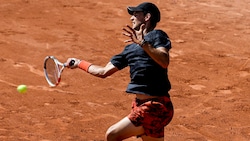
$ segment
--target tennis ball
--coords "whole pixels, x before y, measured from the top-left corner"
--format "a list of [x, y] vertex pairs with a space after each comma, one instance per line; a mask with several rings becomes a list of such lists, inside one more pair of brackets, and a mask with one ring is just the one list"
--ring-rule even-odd
[[17, 87], [17, 91], [20, 93], [25, 93], [27, 90], [27, 86], [25, 85], [20, 85]]

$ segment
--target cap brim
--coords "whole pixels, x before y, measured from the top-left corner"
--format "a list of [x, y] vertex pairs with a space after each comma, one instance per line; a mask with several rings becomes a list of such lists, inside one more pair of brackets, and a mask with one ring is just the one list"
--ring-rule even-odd
[[133, 15], [134, 11], [135, 12], [143, 11], [143, 9], [136, 7], [128, 7], [127, 9], [129, 14], [132, 15]]

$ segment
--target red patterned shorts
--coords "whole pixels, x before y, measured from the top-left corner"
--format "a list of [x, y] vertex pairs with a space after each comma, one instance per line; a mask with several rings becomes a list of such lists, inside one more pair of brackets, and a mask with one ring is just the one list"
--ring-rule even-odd
[[169, 124], [172, 119], [174, 111], [173, 110], [173, 106], [171, 101], [170, 98], [166, 97], [158, 97], [160, 98], [155, 98], [143, 100], [135, 99], [132, 103], [132, 108], [131, 112], [128, 116], [128, 117], [133, 124], [138, 127], [139, 126], [143, 126], [145, 133], [145, 135], [153, 137], [158, 138], [164, 137], [164, 127]]

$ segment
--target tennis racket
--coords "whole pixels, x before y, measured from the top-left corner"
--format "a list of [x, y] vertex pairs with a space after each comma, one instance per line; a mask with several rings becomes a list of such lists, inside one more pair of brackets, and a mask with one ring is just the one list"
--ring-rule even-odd
[[[60, 83], [61, 79], [61, 75], [63, 71], [66, 66], [66, 63], [62, 63], [59, 61], [53, 56], [46, 56], [44, 60], [44, 71], [45, 77], [50, 87], [55, 87]], [[75, 62], [73, 59], [69, 64], [71, 66], [73, 66]]]

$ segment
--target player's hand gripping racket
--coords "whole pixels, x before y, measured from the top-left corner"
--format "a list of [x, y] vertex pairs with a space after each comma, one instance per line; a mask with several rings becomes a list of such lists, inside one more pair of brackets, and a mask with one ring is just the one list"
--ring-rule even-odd
[[[54, 56], [47, 56], [46, 58], [45, 56], [44, 65], [44, 71], [45, 77], [47, 81], [51, 88], [52, 87], [56, 87], [59, 83], [61, 79], [61, 75], [64, 69], [67, 65], [66, 63], [62, 63], [57, 60]], [[73, 60], [69, 63], [69, 67], [70, 66], [74, 65], [75, 61]]]

